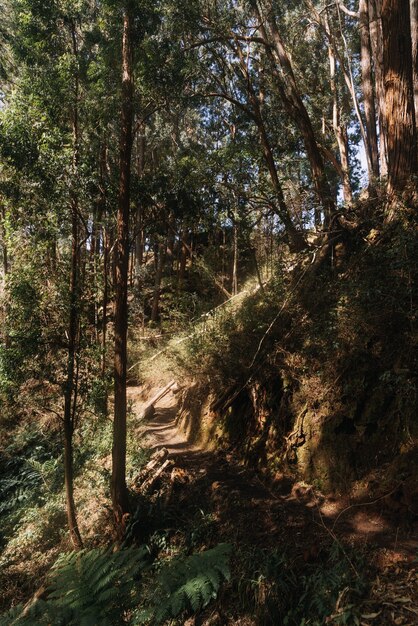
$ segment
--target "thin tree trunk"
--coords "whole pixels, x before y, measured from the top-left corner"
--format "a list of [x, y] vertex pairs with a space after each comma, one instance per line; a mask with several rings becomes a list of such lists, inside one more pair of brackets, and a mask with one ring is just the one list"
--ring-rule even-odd
[[234, 216], [233, 223], [233, 255], [232, 278], [232, 284], [231, 293], [235, 296], [238, 292], [238, 226], [236, 216]]
[[360, 40], [361, 42], [361, 64], [362, 86], [367, 136], [367, 144], [366, 148], [368, 151], [374, 178], [378, 180], [379, 174], [379, 160], [378, 145], [376, 123], [376, 112], [372, 73], [372, 67], [371, 48], [369, 26], [369, 15], [368, 0], [360, 0], [359, 9]]
[[383, 0], [382, 9], [383, 55], [385, 94], [385, 110], [387, 134], [388, 158], [389, 191], [402, 191], [406, 185], [417, 172], [417, 140], [413, 91], [412, 52], [412, 43], [410, 29], [410, 9], [409, 0]]
[[414, 97], [415, 119], [416, 124], [418, 124], [418, 0], [410, 0], [410, 18], [411, 26], [412, 48], [412, 57], [413, 79]]
[[[70, 195], [72, 243], [71, 252], [71, 265], [69, 291], [70, 305], [68, 331], [67, 375], [64, 393], [64, 481], [65, 487], [67, 520], [72, 542], [76, 549], [81, 549], [83, 545], [77, 522], [74, 498], [73, 481], [73, 436], [75, 424], [78, 376], [76, 372], [76, 364], [78, 325], [79, 253], [79, 210], [77, 188], [77, 181], [79, 162], [79, 125], [78, 116], [79, 82], [77, 74], [75, 78], [72, 128], [73, 132], [73, 150], [72, 177]], [[77, 38], [74, 23], [71, 27], [72, 50], [75, 60], [78, 54]]]
[[102, 305], [103, 309], [102, 326], [102, 354], [101, 371], [103, 381], [106, 375], [107, 340], [107, 324], [108, 320], [107, 315], [107, 310], [109, 298], [108, 294], [109, 276], [108, 278], [109, 268], [109, 235], [106, 226], [103, 226], [103, 294]]
[[350, 206], [352, 202], [352, 191], [350, 177], [350, 170], [348, 152], [348, 139], [346, 126], [341, 123], [339, 107], [338, 96], [336, 81], [336, 62], [333, 47], [329, 44], [328, 49], [330, 72], [330, 83], [333, 102], [332, 125], [337, 142], [340, 158], [340, 170], [343, 188], [343, 196], [345, 204]]
[[180, 260], [179, 264], [178, 275], [178, 289], [181, 289], [183, 287], [185, 275], [187, 260], [187, 254], [188, 252], [186, 244], [187, 238], [187, 230], [183, 230], [180, 236], [180, 240], [179, 245], [181, 244]]
[[377, 113], [379, 124], [379, 145], [380, 167], [380, 173], [381, 177], [386, 177], [388, 172], [387, 165], [387, 133], [385, 125], [385, 97], [383, 67], [383, 43], [381, 17], [381, 0], [369, 0], [369, 28], [371, 47], [373, 59], [376, 97]]
[[[280, 92], [285, 107], [302, 136], [310, 165], [314, 187], [317, 195], [323, 207], [325, 216], [325, 222], [329, 223], [335, 211], [335, 206], [326, 175], [324, 163], [315, 136], [311, 121], [300, 94], [291, 63], [278, 29], [274, 16], [269, 10], [266, 19], [271, 35], [271, 39], [276, 57], [282, 74]], [[263, 37], [267, 39], [268, 34], [264, 26], [261, 10], [257, 7], [257, 14], [262, 27]]]
[[121, 529], [124, 515], [129, 508], [126, 480], [126, 459], [127, 409], [126, 384], [127, 340], [127, 324], [128, 320], [127, 299], [129, 252], [129, 215], [132, 139], [133, 107], [133, 94], [134, 88], [131, 32], [132, 20], [129, 8], [125, 5], [123, 12], [122, 71], [121, 135], [120, 140], [120, 160], [116, 258], [116, 282], [114, 332], [115, 338], [114, 373], [115, 384], [114, 391], [114, 412], [111, 489], [113, 509], [116, 523]]
[[6, 229], [5, 225], [6, 215], [4, 205], [1, 208], [1, 217], [2, 221], [1, 225], [2, 245], [2, 253], [3, 269], [3, 273], [4, 279], [7, 275], [9, 270], [8, 253], [6, 238]]
[[151, 322], [157, 322], [159, 315], [159, 306], [161, 291], [161, 283], [164, 267], [165, 262], [167, 254], [167, 243], [160, 243], [156, 249], [158, 249], [158, 256], [156, 262], [155, 280], [151, 316]]
[[[139, 293], [141, 285], [141, 271], [143, 263], [144, 242], [143, 209], [141, 199], [138, 199], [137, 205], [136, 218], [135, 254], [135, 280], [134, 282], [136, 291]], [[137, 174], [139, 178], [142, 178], [144, 170], [145, 160], [145, 152], [146, 146], [145, 129], [143, 125], [142, 125], [139, 132], [137, 142]]]

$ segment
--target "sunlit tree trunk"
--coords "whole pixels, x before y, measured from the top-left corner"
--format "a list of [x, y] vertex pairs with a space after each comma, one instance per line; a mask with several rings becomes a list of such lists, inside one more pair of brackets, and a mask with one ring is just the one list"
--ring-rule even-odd
[[410, 27], [410, 9], [409, 0], [383, 0], [382, 9], [383, 55], [385, 95], [385, 112], [387, 135], [388, 161], [389, 191], [402, 191], [412, 176], [417, 173], [417, 138], [414, 105], [413, 88], [412, 55], [412, 45]]
[[414, 97], [415, 119], [416, 124], [418, 124], [418, 0], [410, 0], [410, 14], [411, 26], [412, 48], [412, 59], [413, 79]]
[[376, 112], [372, 73], [372, 63], [369, 24], [369, 15], [368, 0], [360, 0], [359, 10], [360, 30], [361, 52], [361, 65], [362, 87], [364, 103], [364, 108], [366, 124], [367, 142], [366, 148], [368, 151], [373, 173], [375, 179], [379, 178], [379, 161], [378, 144], [376, 124]]
[[[64, 479], [66, 498], [67, 521], [72, 542], [75, 548], [80, 549], [83, 545], [77, 521], [74, 498], [73, 479], [73, 437], [77, 408], [77, 390], [78, 378], [76, 370], [78, 323], [79, 259], [79, 208], [77, 184], [79, 161], [79, 125], [78, 116], [79, 82], [77, 73], [75, 79], [72, 128], [73, 132], [73, 152], [72, 175], [70, 194], [71, 224], [71, 263], [69, 293], [70, 306], [68, 328], [67, 374], [64, 392], [64, 417], [63, 421], [64, 437]], [[76, 60], [78, 52], [77, 37], [74, 24], [71, 31], [73, 54]]]
[[352, 202], [352, 191], [350, 177], [350, 169], [348, 151], [348, 139], [346, 126], [341, 121], [338, 98], [338, 94], [336, 80], [336, 61], [333, 48], [330, 44], [328, 47], [330, 73], [330, 83], [333, 102], [332, 107], [332, 124], [339, 151], [340, 159], [340, 172], [343, 188], [343, 196], [345, 204], [349, 206]]
[[[271, 36], [263, 26], [264, 38], [272, 43], [276, 58], [282, 73], [280, 93], [286, 109], [302, 136], [310, 166], [314, 188], [323, 207], [326, 223], [329, 223], [331, 218], [335, 211], [335, 205], [327, 179], [323, 159], [317, 143], [311, 121], [300, 94], [290, 59], [280, 35], [279, 30], [270, 6], [268, 6], [265, 19]], [[258, 17], [261, 23], [264, 19], [261, 9], [256, 4]]]
[[[135, 287], [138, 293], [141, 285], [141, 271], [143, 263], [144, 241], [144, 227], [143, 222], [144, 220], [142, 203], [140, 197], [137, 202], [136, 219], [135, 250]], [[137, 174], [139, 178], [142, 178], [144, 170], [146, 142], [144, 125], [143, 124], [139, 130], [137, 141]]]
[[121, 117], [119, 192], [117, 226], [116, 259], [115, 310], [114, 321], [115, 348], [114, 363], [114, 413], [113, 436], [111, 491], [114, 515], [118, 527], [122, 526], [124, 513], [128, 512], [128, 492], [126, 482], [126, 449], [127, 419], [126, 377], [127, 357], [127, 331], [128, 313], [127, 300], [129, 249], [129, 218], [132, 136], [133, 106], [133, 93], [134, 89], [132, 49], [132, 20], [129, 8], [125, 6], [123, 12], [122, 69], [122, 92]]
[[156, 255], [155, 264], [155, 277], [153, 299], [152, 303], [151, 320], [152, 322], [156, 322], [159, 317], [159, 307], [161, 291], [161, 284], [163, 273], [165, 263], [167, 254], [167, 243], [160, 243], [155, 246]]
[[380, 174], [383, 178], [387, 176], [387, 131], [385, 125], [385, 96], [383, 66], [383, 44], [381, 14], [381, 0], [369, 0], [369, 29], [372, 53], [374, 64], [374, 73], [377, 110], [379, 125], [379, 146], [380, 168]]
[[1, 208], [1, 225], [2, 247], [2, 255], [3, 269], [3, 273], [4, 279], [7, 275], [9, 270], [8, 251], [6, 237], [6, 228], [5, 224], [6, 218], [6, 213], [3, 205]]

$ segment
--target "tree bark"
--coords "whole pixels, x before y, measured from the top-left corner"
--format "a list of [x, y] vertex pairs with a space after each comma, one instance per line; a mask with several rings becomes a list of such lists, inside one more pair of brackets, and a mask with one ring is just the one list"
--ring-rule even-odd
[[369, 15], [368, 0], [360, 0], [359, 9], [360, 40], [361, 44], [361, 64], [362, 86], [366, 124], [367, 142], [366, 150], [368, 150], [374, 178], [378, 180], [379, 174], [379, 161], [378, 144], [376, 124], [376, 112], [374, 91], [373, 86], [371, 48], [369, 26]]
[[342, 124], [340, 115], [336, 79], [336, 61], [332, 45], [328, 45], [328, 50], [330, 73], [330, 84], [333, 101], [332, 112], [332, 124], [338, 147], [340, 156], [339, 171], [341, 177], [343, 188], [343, 197], [346, 205], [350, 206], [352, 202], [352, 191], [350, 177], [350, 169], [348, 151], [348, 139], [346, 126]]
[[[141, 270], [143, 263], [144, 241], [143, 210], [141, 199], [138, 199], [136, 214], [135, 254], [135, 288], [138, 294], [141, 286]], [[137, 176], [141, 179], [143, 175], [145, 162], [145, 152], [146, 146], [145, 129], [143, 125], [141, 125], [137, 141]]]
[[417, 139], [413, 92], [412, 49], [412, 44], [410, 28], [410, 9], [409, 0], [383, 0], [382, 9], [383, 55], [385, 97], [385, 112], [387, 135], [388, 159], [389, 192], [403, 190], [408, 182], [417, 172]]
[[418, 0], [410, 0], [410, 20], [411, 26], [412, 48], [412, 57], [413, 79], [414, 97], [415, 119], [416, 124], [418, 124]]
[[[288, 53], [281, 38], [277, 24], [271, 10], [269, 10], [266, 19], [271, 35], [271, 39], [278, 64], [281, 69], [281, 87], [280, 91], [283, 102], [289, 114], [302, 136], [310, 166], [312, 178], [316, 193], [323, 207], [326, 223], [329, 223], [335, 211], [335, 205], [325, 172], [325, 168], [321, 153], [316, 140], [311, 120], [301, 97]], [[260, 23], [263, 24], [263, 19], [261, 11], [257, 5], [257, 13]], [[268, 34], [264, 25], [263, 26], [265, 40]]]
[[380, 173], [381, 177], [386, 177], [388, 172], [387, 167], [387, 143], [385, 123], [385, 97], [383, 67], [383, 43], [381, 17], [381, 0], [369, 0], [369, 29], [374, 68], [375, 88], [377, 100], [376, 101], [379, 126], [379, 143]]
[[157, 322], [159, 315], [159, 306], [161, 291], [161, 283], [167, 252], [167, 243], [161, 243], [155, 246], [155, 251], [158, 251], [158, 253], [155, 265], [155, 278], [153, 298], [151, 316], [151, 322]]
[[125, 6], [123, 12], [122, 67], [122, 93], [121, 116], [119, 191], [117, 226], [116, 261], [116, 284], [114, 326], [115, 344], [114, 367], [114, 413], [113, 436], [111, 491], [113, 508], [116, 524], [120, 528], [123, 522], [123, 516], [129, 509], [126, 479], [126, 464], [127, 400], [126, 393], [127, 331], [128, 314], [127, 299], [129, 252], [129, 223], [132, 138], [134, 78], [133, 79], [132, 20], [129, 8]]
[[1, 208], [1, 220], [2, 220], [1, 224], [2, 246], [2, 252], [3, 272], [4, 280], [8, 274], [9, 268], [8, 251], [7, 247], [6, 236], [6, 226], [5, 228], [6, 213], [3, 205]]
[[[77, 339], [78, 331], [79, 247], [79, 211], [77, 187], [77, 181], [79, 162], [79, 123], [78, 116], [79, 82], [78, 76], [76, 73], [74, 88], [73, 121], [72, 119], [73, 141], [72, 177], [70, 193], [71, 223], [72, 238], [71, 243], [71, 263], [69, 293], [70, 305], [68, 327], [67, 373], [64, 393], [64, 416], [63, 420], [64, 432], [64, 481], [65, 487], [67, 520], [72, 542], [76, 549], [81, 549], [83, 545], [77, 521], [74, 498], [73, 481], [73, 435], [74, 431], [77, 405], [77, 391], [78, 379], [76, 371]], [[77, 38], [74, 25], [71, 25], [72, 52], [76, 61], [78, 53]]]

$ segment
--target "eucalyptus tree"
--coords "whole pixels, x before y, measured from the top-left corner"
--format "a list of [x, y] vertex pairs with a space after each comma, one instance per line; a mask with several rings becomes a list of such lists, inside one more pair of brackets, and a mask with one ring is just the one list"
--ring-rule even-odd
[[[49, 252], [53, 267], [61, 244], [68, 251], [65, 240], [70, 222], [70, 254], [67, 292], [65, 298], [68, 307], [66, 311], [66, 370], [63, 382], [63, 395], [64, 469], [67, 516], [71, 537], [75, 547], [81, 547], [82, 543], [76, 518], [73, 488], [73, 436], [78, 417], [80, 353], [81, 338], [80, 314], [82, 299], [80, 258], [89, 234], [85, 207], [89, 199], [82, 153], [82, 129], [83, 121], [80, 110], [86, 86], [86, 73], [90, 52], [87, 48], [85, 36], [91, 26], [91, 4], [82, 0], [63, 3], [58, 1], [43, 5], [31, 0], [10, 0], [14, 33], [13, 50], [20, 76], [14, 91], [14, 98], [23, 102], [25, 107], [39, 116], [34, 125], [38, 130], [33, 136], [37, 151], [30, 168], [25, 171], [28, 184], [42, 168], [50, 176], [43, 176], [43, 189], [38, 187], [28, 198], [34, 208], [44, 201], [58, 228], [50, 232]], [[56, 177], [51, 176], [50, 158], [56, 167]], [[14, 212], [21, 204], [18, 198], [13, 207]]]

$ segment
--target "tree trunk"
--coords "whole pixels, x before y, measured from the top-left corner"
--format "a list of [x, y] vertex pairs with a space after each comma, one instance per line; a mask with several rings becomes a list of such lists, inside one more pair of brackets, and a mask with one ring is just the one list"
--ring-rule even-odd
[[371, 45], [370, 41], [368, 0], [360, 0], [359, 9], [359, 15], [361, 50], [361, 64], [362, 86], [363, 95], [367, 137], [367, 148], [372, 168], [374, 178], [378, 180], [379, 174], [379, 162], [378, 145], [376, 125], [376, 111], [373, 85], [372, 72]]
[[[102, 305], [103, 309], [102, 320], [102, 354], [101, 371], [103, 381], [106, 375], [107, 340], [107, 324], [108, 320], [107, 315], [107, 310], [109, 298], [108, 294], [109, 276], [109, 237], [107, 228], [103, 225], [103, 294]], [[106, 400], [105, 414], [107, 414], [107, 402]]]
[[[78, 377], [76, 371], [76, 360], [78, 325], [79, 253], [79, 231], [78, 227], [79, 213], [77, 182], [79, 162], [79, 125], [78, 116], [79, 82], [77, 74], [75, 78], [72, 128], [73, 132], [73, 146], [72, 177], [70, 195], [72, 243], [71, 250], [71, 263], [69, 293], [70, 305], [68, 327], [67, 375], [64, 393], [64, 415], [63, 419], [64, 433], [64, 479], [65, 487], [67, 520], [72, 542], [76, 549], [81, 549], [83, 545], [77, 522], [73, 488], [73, 437], [77, 406], [77, 393]], [[78, 53], [77, 37], [74, 24], [71, 25], [72, 53], [76, 60]]]
[[381, 17], [381, 0], [369, 0], [369, 29], [372, 53], [374, 64], [374, 70], [377, 111], [379, 124], [379, 143], [380, 173], [381, 177], [387, 177], [387, 143], [385, 123], [385, 97], [383, 67], [383, 43]]
[[411, 26], [412, 48], [412, 57], [413, 79], [414, 97], [415, 119], [416, 124], [418, 124], [418, 0], [410, 0], [410, 16]]
[[[135, 288], [138, 294], [141, 287], [141, 271], [143, 263], [144, 241], [143, 210], [142, 204], [140, 199], [138, 199], [136, 215], [135, 255]], [[139, 132], [137, 142], [137, 174], [139, 178], [142, 178], [144, 169], [145, 159], [145, 154], [146, 142], [144, 125], [142, 125]]]
[[123, 15], [121, 128], [120, 147], [119, 197], [118, 204], [116, 256], [116, 282], [114, 328], [115, 342], [114, 369], [114, 412], [111, 489], [113, 509], [116, 523], [121, 529], [124, 514], [128, 512], [128, 492], [126, 482], [126, 461], [127, 403], [126, 392], [127, 328], [128, 317], [127, 300], [129, 249], [129, 218], [132, 136], [134, 82], [133, 78], [132, 37], [132, 20], [130, 11], [125, 4]]
[[159, 306], [161, 291], [161, 283], [167, 252], [167, 243], [160, 243], [155, 248], [158, 252], [158, 253], [155, 265], [156, 270], [155, 273], [155, 280], [151, 316], [151, 322], [157, 322], [159, 315]]
[[[290, 59], [283, 43], [273, 13], [269, 11], [266, 19], [272, 36], [267, 39], [268, 35], [266, 28], [262, 26], [263, 37], [267, 40], [271, 39], [276, 57], [281, 71], [281, 80], [280, 92], [285, 107], [302, 136], [310, 166], [312, 178], [316, 193], [324, 209], [325, 222], [329, 223], [335, 211], [335, 206], [326, 176], [324, 164], [315, 136], [311, 121], [300, 94]], [[260, 23], [264, 23], [261, 12], [257, 6], [257, 12]]]
[[409, 0], [383, 0], [382, 9], [383, 55], [385, 97], [385, 114], [387, 134], [389, 191], [402, 191], [412, 176], [417, 173], [417, 140], [414, 105], [413, 88], [412, 55], [412, 45], [410, 27], [410, 9]]
[[231, 291], [232, 295], [236, 295], [238, 292], [238, 225], [237, 220], [235, 215], [233, 221], [233, 257], [232, 272]]
[[188, 251], [186, 243], [187, 243], [187, 238], [188, 234], [185, 228], [180, 235], [180, 240], [179, 245], [181, 245], [180, 260], [178, 270], [178, 289], [182, 289], [184, 283], [187, 261], [187, 257]]
[[[77, 523], [73, 491], [73, 448], [72, 444], [76, 411], [76, 384], [75, 365], [77, 345], [78, 311], [78, 272], [79, 250], [78, 221], [78, 199], [74, 189], [71, 193], [72, 248], [71, 259], [70, 286], [69, 285], [70, 304], [68, 336], [67, 376], [64, 394], [64, 476], [66, 496], [66, 507], [68, 524], [73, 545], [77, 549], [82, 548], [82, 542]], [[74, 129], [76, 141], [77, 139], [76, 114], [75, 116]], [[73, 163], [77, 164], [78, 158], [75, 154]], [[75, 151], [79, 150], [75, 146]]]
[[346, 205], [350, 206], [352, 202], [352, 191], [350, 177], [350, 169], [348, 151], [348, 141], [346, 125], [341, 123], [341, 118], [339, 109], [338, 94], [336, 80], [336, 61], [333, 48], [330, 44], [328, 50], [330, 73], [330, 83], [333, 100], [332, 124], [339, 151], [340, 159], [340, 172], [343, 188], [343, 197]]
[[3, 272], [3, 276], [5, 280], [9, 270], [8, 253], [6, 238], [6, 229], [5, 225], [6, 215], [4, 206], [1, 206], [1, 217], [2, 221], [1, 225], [2, 245], [2, 250]]

